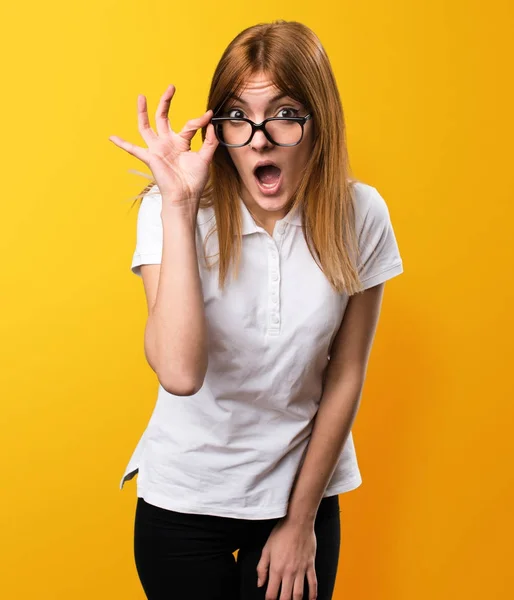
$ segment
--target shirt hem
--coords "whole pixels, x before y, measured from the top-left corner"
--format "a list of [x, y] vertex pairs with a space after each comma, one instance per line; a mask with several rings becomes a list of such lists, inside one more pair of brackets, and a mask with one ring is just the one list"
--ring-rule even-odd
[[350, 479], [343, 482], [339, 484], [334, 484], [327, 488], [324, 495], [327, 496], [336, 495], [351, 491], [359, 487], [362, 483], [362, 478], [360, 474], [358, 474]]
[[[137, 495], [152, 505], [168, 510], [190, 514], [197, 514], [215, 516], [253, 520], [279, 518], [285, 516], [287, 512], [287, 505], [279, 505], [267, 508], [266, 510], [260, 509], [258, 514], [249, 510], [236, 510], [219, 506], [215, 507], [198, 504], [194, 505], [192, 503], [182, 504], [156, 492], [142, 489], [138, 487]], [[230, 502], [229, 498], [226, 502]], [[248, 507], [253, 509], [256, 507]]]
[[[242, 509], [226, 508], [218, 506], [214, 508], [213, 506], [199, 504], [193, 505], [192, 503], [182, 504], [169, 497], [154, 491], [146, 490], [140, 485], [138, 485], [137, 492], [137, 496], [143, 499], [150, 504], [168, 510], [190, 514], [196, 514], [253, 520], [280, 518], [284, 517], [287, 513], [287, 503], [268, 507], [250, 507]], [[347, 492], [352, 490], [360, 486], [363, 478], [359, 475], [343, 483], [330, 486], [325, 491], [323, 497], [327, 497]], [[227, 502], [231, 502], [228, 498]]]
[[370, 276], [365, 279], [361, 280], [362, 285], [364, 290], [374, 286], [384, 282], [391, 278], [403, 273], [403, 262], [401, 259], [400, 261], [389, 267], [380, 272]]

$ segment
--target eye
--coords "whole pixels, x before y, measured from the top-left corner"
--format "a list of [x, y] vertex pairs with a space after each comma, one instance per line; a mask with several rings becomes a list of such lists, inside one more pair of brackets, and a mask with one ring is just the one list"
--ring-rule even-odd
[[[244, 117], [244, 113], [240, 109], [232, 108], [228, 108], [226, 114], [227, 116], [233, 118], [242, 118]], [[232, 112], [236, 113], [240, 113], [238, 114], [231, 115], [233, 114], [231, 114]]]
[[[277, 116], [282, 117], [297, 117], [300, 111], [297, 109], [286, 107], [288, 108], [283, 108], [278, 111]], [[282, 115], [278, 114], [283, 112], [284, 111], [289, 111], [294, 114], [288, 114]]]

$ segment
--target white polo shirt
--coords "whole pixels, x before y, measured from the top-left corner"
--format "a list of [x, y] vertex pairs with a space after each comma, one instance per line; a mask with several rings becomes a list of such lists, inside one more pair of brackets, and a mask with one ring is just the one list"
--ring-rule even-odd
[[[224, 294], [218, 290], [217, 269], [207, 270], [204, 262], [202, 244], [215, 219], [214, 208], [199, 209], [197, 220], [197, 249], [208, 330], [208, 368], [202, 388], [192, 396], [174, 396], [159, 385], [155, 408], [124, 472], [119, 489], [138, 472], [137, 495], [155, 506], [181, 512], [250, 519], [278, 518], [285, 515], [293, 481], [303, 458], [322, 393], [322, 383], [332, 341], [342, 321], [349, 295], [336, 293], [312, 258], [303, 235], [299, 212], [290, 213], [276, 223], [272, 237], [254, 221], [240, 198], [243, 221], [241, 266], [238, 281], [229, 278]], [[359, 273], [365, 289], [403, 273], [402, 263], [386, 203], [375, 188], [360, 182], [355, 184], [356, 204], [356, 223], [361, 251]], [[137, 225], [137, 243], [130, 269], [139, 277], [141, 264], [160, 264], [162, 255], [161, 195], [155, 185], [139, 206]], [[351, 432], [324, 495], [330, 496], [356, 489], [362, 482]], [[217, 253], [217, 234], [209, 237], [208, 254]]]

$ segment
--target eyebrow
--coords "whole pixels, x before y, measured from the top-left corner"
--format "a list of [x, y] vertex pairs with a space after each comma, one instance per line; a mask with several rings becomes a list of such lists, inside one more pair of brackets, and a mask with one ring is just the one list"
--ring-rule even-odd
[[[275, 103], [283, 98], [287, 98], [291, 97], [287, 95], [283, 93], [280, 93], [273, 97], [272, 97], [269, 103], [270, 105]], [[248, 106], [248, 103], [240, 97], [237, 96], [233, 94], [229, 94], [229, 99], [233, 99], [238, 101], [247, 106]]]

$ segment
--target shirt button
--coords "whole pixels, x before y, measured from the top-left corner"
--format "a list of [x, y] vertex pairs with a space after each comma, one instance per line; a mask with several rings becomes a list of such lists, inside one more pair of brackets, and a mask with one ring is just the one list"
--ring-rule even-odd
[[275, 271], [272, 275], [272, 280], [276, 281], [277, 279], [278, 281], [278, 275]]
[[273, 324], [274, 323], [278, 323], [279, 321], [279, 317], [275, 315], [275, 316], [272, 317]]
[[275, 295], [273, 295], [272, 298], [273, 303], [278, 303], [278, 297]]
[[285, 229], [285, 224], [280, 224], [279, 229], [279, 233], [282, 234], [284, 233]]

